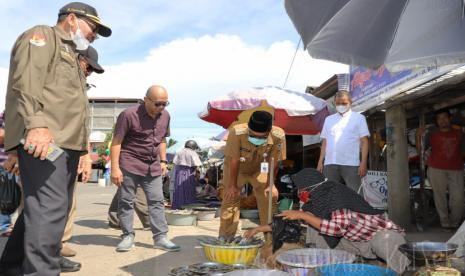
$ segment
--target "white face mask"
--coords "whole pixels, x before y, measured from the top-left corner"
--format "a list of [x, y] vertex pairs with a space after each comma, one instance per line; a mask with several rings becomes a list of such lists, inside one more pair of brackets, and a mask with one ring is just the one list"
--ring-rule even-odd
[[350, 105], [336, 105], [336, 109], [338, 113], [344, 114], [345, 113], [350, 109]]
[[88, 46], [89, 48], [90, 43], [86, 38], [80, 29], [77, 19], [76, 18], [77, 29], [75, 33], [70, 32], [71, 38], [76, 46], [76, 50], [87, 50]]

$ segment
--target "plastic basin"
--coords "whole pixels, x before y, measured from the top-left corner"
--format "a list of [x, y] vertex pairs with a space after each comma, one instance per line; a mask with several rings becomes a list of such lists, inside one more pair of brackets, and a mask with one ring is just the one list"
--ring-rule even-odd
[[259, 213], [257, 209], [241, 209], [240, 212], [240, 217], [246, 219], [258, 219], [259, 217]]
[[165, 211], [165, 215], [167, 222], [168, 225], [179, 226], [189, 226], [196, 225], [197, 220], [197, 216], [194, 214], [190, 214], [174, 213]]
[[373, 265], [361, 264], [335, 264], [333, 265], [329, 265], [316, 268], [316, 274], [323, 276], [337, 276], [341, 275], [350, 276], [370, 276], [374, 275], [381, 276], [397, 276], [398, 274], [394, 271], [388, 268]]
[[348, 263], [355, 262], [356, 256], [345, 251], [338, 250], [311, 248], [306, 248], [304, 249], [295, 249], [284, 252], [278, 255], [276, 261], [282, 266], [283, 270], [297, 276], [304, 276], [315, 275], [315, 268], [322, 266], [333, 264]]
[[225, 276], [290, 276], [291, 274], [281, 271], [276, 270], [256, 269], [249, 269], [245, 270], [240, 270], [227, 273], [223, 274]]
[[263, 244], [250, 245], [244, 246], [236, 246], [216, 245], [208, 244], [201, 242], [206, 258], [211, 261], [230, 265], [235, 264], [239, 264], [250, 265], [254, 262], [255, 258], [258, 253], [259, 248], [263, 246]]

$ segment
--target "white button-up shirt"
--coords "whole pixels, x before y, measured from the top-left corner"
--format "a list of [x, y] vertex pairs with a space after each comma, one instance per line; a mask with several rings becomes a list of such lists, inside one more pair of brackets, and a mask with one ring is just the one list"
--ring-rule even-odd
[[325, 120], [322, 132], [320, 137], [326, 139], [326, 147], [324, 164], [327, 165], [334, 164], [338, 165], [359, 166], [360, 162], [360, 138], [370, 135], [365, 117], [358, 113], [350, 110], [342, 115], [338, 113], [328, 116]]

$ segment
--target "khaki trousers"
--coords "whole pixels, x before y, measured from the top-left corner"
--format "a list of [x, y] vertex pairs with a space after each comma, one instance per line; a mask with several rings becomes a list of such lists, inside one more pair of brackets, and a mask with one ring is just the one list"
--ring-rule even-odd
[[[258, 210], [259, 211], [260, 225], [266, 225], [268, 216], [268, 198], [265, 194], [265, 190], [269, 184], [267, 183], [268, 177], [265, 175], [257, 174], [253, 176], [250, 175], [238, 174], [237, 185], [240, 190], [246, 183], [250, 183], [252, 185], [255, 197], [256, 197]], [[235, 236], [240, 219], [240, 200], [238, 197], [236, 200], [230, 201], [223, 200], [221, 206], [219, 235], [225, 237], [231, 237]], [[277, 211], [277, 204], [274, 200], [273, 205], [273, 212]], [[229, 175], [225, 165], [225, 169], [224, 176], [226, 180]], [[229, 184], [226, 181], [225, 186], [226, 190]]]
[[78, 185], [76, 181], [74, 186], [74, 190], [73, 195], [71, 207], [69, 211], [67, 221], [65, 227], [65, 228], [62, 239], [62, 243], [65, 243], [71, 240], [73, 231], [73, 227], [75, 219], [76, 213], [76, 190]]
[[[428, 167], [428, 179], [433, 189], [435, 206], [439, 216], [442, 227], [458, 227], [462, 221], [464, 209], [464, 180], [463, 171], [445, 170]], [[449, 194], [449, 202], [447, 202], [447, 191]]]

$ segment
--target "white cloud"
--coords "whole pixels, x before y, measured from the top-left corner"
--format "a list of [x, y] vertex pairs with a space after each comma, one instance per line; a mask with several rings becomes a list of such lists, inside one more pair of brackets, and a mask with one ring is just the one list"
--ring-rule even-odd
[[[108, 66], [103, 65], [106, 71], [103, 75], [93, 74], [88, 81], [98, 87], [89, 90], [89, 97], [115, 97], [142, 98], [147, 88], [153, 84], [160, 84], [166, 87], [169, 93], [172, 104], [168, 107], [173, 119], [173, 125], [180, 128], [185, 127], [184, 122], [195, 127], [201, 126], [200, 121], [196, 119], [197, 113], [203, 110], [210, 99], [237, 89], [258, 86], [271, 85], [282, 86], [295, 50], [295, 45], [288, 41], [275, 42], [267, 47], [248, 45], [237, 36], [219, 34], [214, 36], [204, 36], [197, 38], [178, 39], [152, 49], [147, 57], [141, 61]], [[347, 66], [324, 61], [311, 59], [307, 52], [299, 50], [286, 88], [304, 92], [307, 85], [319, 85], [334, 74], [347, 71]], [[6, 87], [6, 81], [7, 69], [0, 69], [0, 87]], [[104, 56], [106, 52], [101, 52], [99, 56]], [[0, 99], [4, 101], [4, 95], [0, 95]]]
[[[103, 75], [93, 75], [90, 81], [98, 87], [89, 91], [89, 95], [101, 97], [107, 95], [122, 97], [142, 97], [149, 85], [157, 83], [163, 85], [169, 90], [171, 100], [173, 104], [170, 108], [173, 113], [182, 114], [191, 114], [202, 109], [206, 104], [208, 100], [236, 89], [256, 86], [271, 85], [282, 86], [295, 50], [295, 45], [289, 41], [275, 42], [267, 48], [246, 44], [238, 36], [218, 35], [174, 40], [151, 50], [149, 54], [143, 61], [128, 63], [105, 67], [106, 71]], [[334, 74], [347, 71], [347, 66], [329, 62], [311, 59], [306, 52], [299, 50], [286, 88], [304, 92], [307, 85], [318, 85]]]

